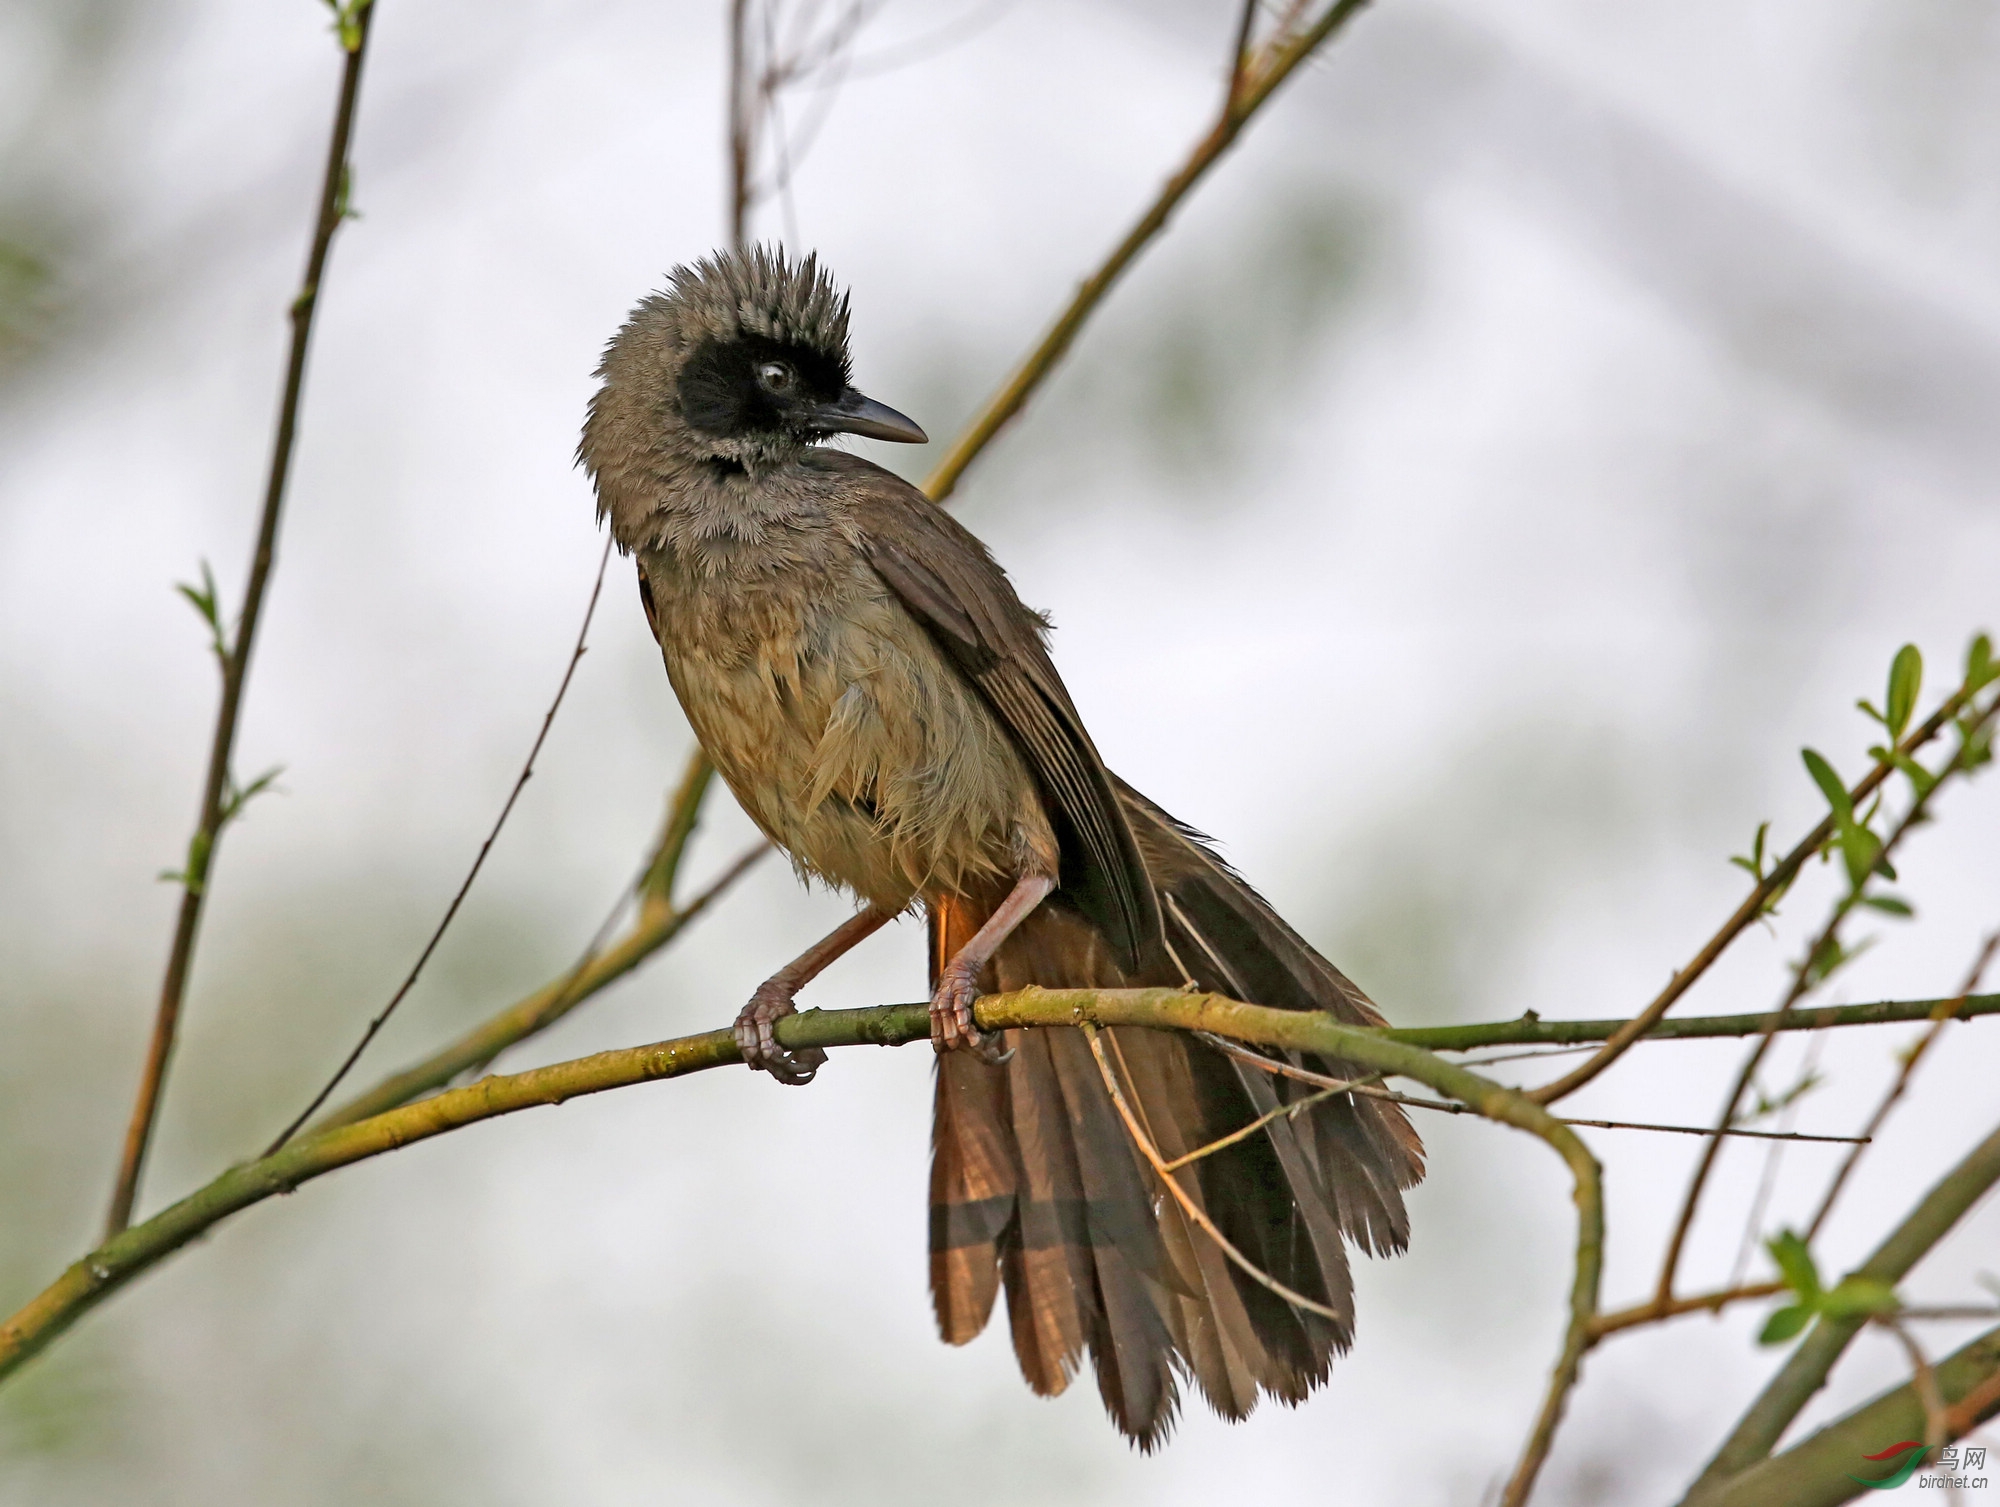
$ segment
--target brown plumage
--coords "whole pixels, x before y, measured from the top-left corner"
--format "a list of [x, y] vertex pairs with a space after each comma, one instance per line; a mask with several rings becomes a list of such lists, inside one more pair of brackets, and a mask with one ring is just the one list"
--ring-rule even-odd
[[[1234, 1266], [1138, 1155], [1083, 1034], [1071, 1029], [1007, 1032], [1001, 1056], [971, 1026], [972, 995], [1018, 988], [1188, 984], [1277, 1008], [1324, 1010], [1349, 1023], [1379, 1023], [1374, 1007], [1193, 834], [1105, 769], [1046, 650], [1046, 628], [973, 535], [892, 473], [816, 442], [842, 430], [913, 440], [922, 431], [848, 387], [846, 303], [816, 266], [761, 251], [677, 270], [670, 291], [644, 301], [607, 351], [581, 449], [620, 547], [638, 555], [642, 596], [678, 697], [719, 771], [751, 818], [808, 874], [851, 889], [866, 909], [759, 989], [737, 1024], [747, 1060], [787, 1082], [810, 1081], [819, 1054], [786, 1054], [769, 1033], [802, 984], [885, 919], [920, 904], [929, 916], [938, 1058], [931, 1194], [931, 1290], [942, 1335], [961, 1344], [982, 1330], [1003, 1287], [1021, 1371], [1037, 1393], [1060, 1393], [1087, 1353], [1109, 1412], [1126, 1435], [1151, 1448], [1170, 1428], [1186, 1378], [1227, 1418], [1246, 1416], [1262, 1392], [1299, 1402], [1353, 1337], [1347, 1244], [1388, 1255], [1408, 1242], [1401, 1192], [1422, 1176], [1421, 1144], [1399, 1108], [1375, 1097], [1336, 1094], [1174, 1174], [1184, 1192], [1257, 1268], [1335, 1316], [1299, 1308]], [[1182, 1156], [1314, 1091], [1179, 1033], [1118, 1028], [1100, 1038], [1129, 1105], [1165, 1159]], [[1351, 1076], [1339, 1062], [1295, 1060], [1320, 1075]]]

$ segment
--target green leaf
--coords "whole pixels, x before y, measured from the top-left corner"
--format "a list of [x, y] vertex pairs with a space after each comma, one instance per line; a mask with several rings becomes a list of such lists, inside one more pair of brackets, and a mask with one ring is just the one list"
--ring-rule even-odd
[[1908, 919], [1914, 916], [1913, 907], [1907, 902], [1896, 896], [1887, 894], [1873, 894], [1862, 897], [1860, 903], [1885, 914]]
[[1870, 829], [1858, 823], [1849, 822], [1842, 825], [1838, 839], [1843, 860], [1853, 889], [1860, 890], [1883, 856], [1881, 839]]
[[1746, 1125], [1773, 1115], [1821, 1086], [1827, 1080], [1817, 1072], [1807, 1072], [1790, 1087], [1773, 1096], [1765, 1094], [1760, 1087], [1755, 1104], [1732, 1120], [1733, 1125]]
[[1806, 768], [1828, 802], [1836, 817], [1852, 819], [1852, 803], [1844, 783], [1828, 761], [1811, 747], [1801, 751]]
[[1767, 836], [1770, 823], [1766, 821], [1759, 824], [1749, 856], [1736, 855], [1729, 858], [1731, 863], [1742, 868], [1760, 882], [1764, 879], [1764, 855]]
[[202, 584], [198, 587], [186, 582], [176, 583], [175, 590], [193, 606], [209, 630], [211, 641], [210, 648], [219, 661], [226, 663], [231, 653], [223, 623], [219, 594], [209, 563], [205, 559], [200, 562]]
[[1834, 1318], [1849, 1318], [1892, 1312], [1902, 1305], [1892, 1286], [1869, 1279], [1849, 1276], [1823, 1296], [1818, 1306], [1820, 1311]]
[[1758, 1344], [1767, 1346], [1780, 1344], [1799, 1334], [1813, 1319], [1814, 1311], [1806, 1305], [1796, 1304], [1777, 1309], [1769, 1317], [1758, 1337]]
[[1791, 1230], [1784, 1230], [1767, 1240], [1766, 1245], [1786, 1285], [1806, 1303], [1813, 1303], [1821, 1294], [1822, 1288], [1815, 1262], [1805, 1241]]
[[1969, 690], [1976, 691], [2000, 677], [2000, 663], [1995, 663], [1992, 640], [1983, 633], [1976, 636], [1969, 647], [1966, 662], [1965, 683]]
[[1891, 755], [1892, 763], [1909, 779], [1918, 798], [1926, 798], [1938, 783], [1938, 778], [1909, 755], [1898, 751]]
[[1897, 652], [1890, 671], [1883, 719], [1892, 739], [1900, 739], [1910, 720], [1920, 691], [1923, 677], [1922, 655], [1915, 644], [1905, 644]]

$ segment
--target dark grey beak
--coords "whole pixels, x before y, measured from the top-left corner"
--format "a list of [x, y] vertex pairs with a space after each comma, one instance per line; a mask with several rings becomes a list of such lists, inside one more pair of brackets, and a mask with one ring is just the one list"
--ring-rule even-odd
[[904, 415], [849, 388], [836, 401], [815, 407], [809, 419], [813, 426], [831, 433], [848, 433], [885, 441], [922, 444], [928, 443], [928, 436], [916, 423]]

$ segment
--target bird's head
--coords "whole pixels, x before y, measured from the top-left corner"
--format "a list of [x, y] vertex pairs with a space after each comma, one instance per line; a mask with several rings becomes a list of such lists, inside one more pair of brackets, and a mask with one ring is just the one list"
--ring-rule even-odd
[[643, 299], [606, 349], [579, 456], [603, 488], [631, 467], [655, 472], [660, 461], [756, 473], [795, 457], [804, 448], [839, 433], [920, 444], [928, 438], [912, 420], [852, 388], [847, 344], [848, 302], [812, 255], [794, 264], [779, 250], [762, 247], [723, 253], [672, 271], [667, 289]]

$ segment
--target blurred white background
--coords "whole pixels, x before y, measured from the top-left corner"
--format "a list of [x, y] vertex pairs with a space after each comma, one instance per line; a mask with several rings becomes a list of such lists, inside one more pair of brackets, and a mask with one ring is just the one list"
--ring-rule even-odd
[[[1913, 639], [1942, 683], [1995, 612], [2000, 540], [2000, 14], [1982, 0], [1770, 0], [1762, 5], [1383, 0], [1279, 99], [1123, 286], [1068, 366], [974, 473], [956, 506], [1058, 625], [1057, 658], [1108, 760], [1224, 850], [1400, 1023], [1635, 1010], [1739, 900], [1727, 862], [1766, 817], [1785, 845], [1819, 814], [1796, 749], [1810, 742], [1855, 775], [1890, 655]], [[0, 1503], [649, 1503], [1476, 1502], [1511, 1461], [1555, 1352], [1572, 1226], [1564, 1175], [1543, 1147], [1488, 1126], [1434, 1121], [1409, 1257], [1362, 1265], [1360, 1342], [1311, 1404], [1225, 1428], [1195, 1403], [1166, 1451], [1142, 1459], [1113, 1433], [1087, 1375], [1056, 1403], [1027, 1394], [999, 1326], [963, 1352], [936, 1342], [923, 1289], [929, 1053], [842, 1053], [807, 1094], [732, 1070], [512, 1118], [359, 1167], [241, 1216], [103, 1309], [0, 1396]], [[349, 225], [336, 246], [311, 369], [302, 446], [236, 767], [285, 773], [225, 844], [146, 1204], [155, 1209], [256, 1148], [301, 1104], [408, 966], [498, 807], [566, 658], [602, 542], [572, 450], [598, 351], [634, 300], [723, 236], [721, 4], [379, 1]], [[235, 608], [339, 61], [321, 9], [304, 1], [11, 0], [0, 22], [0, 978], [0, 1310], [24, 1300], [95, 1237], [143, 1048], [190, 821], [215, 698], [200, 627], [170, 588], [208, 558]], [[1232, 5], [942, 1], [885, 8], [797, 181], [792, 220], [853, 288], [859, 384], [947, 437], [1128, 222], [1213, 110]], [[628, 562], [615, 562], [589, 657], [525, 800], [434, 970], [361, 1071], [365, 1082], [558, 973], [641, 858], [689, 739], [633, 598]], [[1622, 1339], [1594, 1356], [1545, 1482], [1548, 1503], [1671, 1501], [1775, 1363], [1750, 1309]], [[769, 864], [674, 950], [503, 1067], [712, 1027], [845, 907]], [[1900, 864], [1919, 924], [1892, 924], [1832, 998], [1945, 993], [2000, 912], [2000, 780], [1957, 791]], [[1996, 1028], [1955, 1027], [1820, 1243], [1826, 1266], [1850, 1265], [1990, 1123]], [[1608, 1303], [1644, 1295], [1696, 1141], [1598, 1131], [1613, 1206]], [[1713, 1116], [1739, 1046], [1655, 1046], [1574, 1101], [1576, 1113], [1700, 1122]], [[1765, 1007], [1831, 886], [1821, 870], [1687, 1004], [1698, 1013]], [[1851, 1130], [1913, 1028], [1826, 1041], [1799, 1129]], [[923, 946], [906, 923], [808, 991], [819, 1006], [920, 997]], [[1683, 1279], [1697, 1289], [1728, 1277], [1764, 1154], [1729, 1151]], [[1989, 1203], [1916, 1276], [1911, 1293], [1965, 1302], [2000, 1233]], [[1900, 1353], [1864, 1337], [1808, 1422], [1899, 1379]], [[1834, 1154], [1793, 1146], [1767, 1227], [1809, 1212]], [[750, 838], [723, 794], [696, 840], [697, 881]], [[1782, 1088], [1812, 1047], [1792, 1038], [1766, 1077]]]

